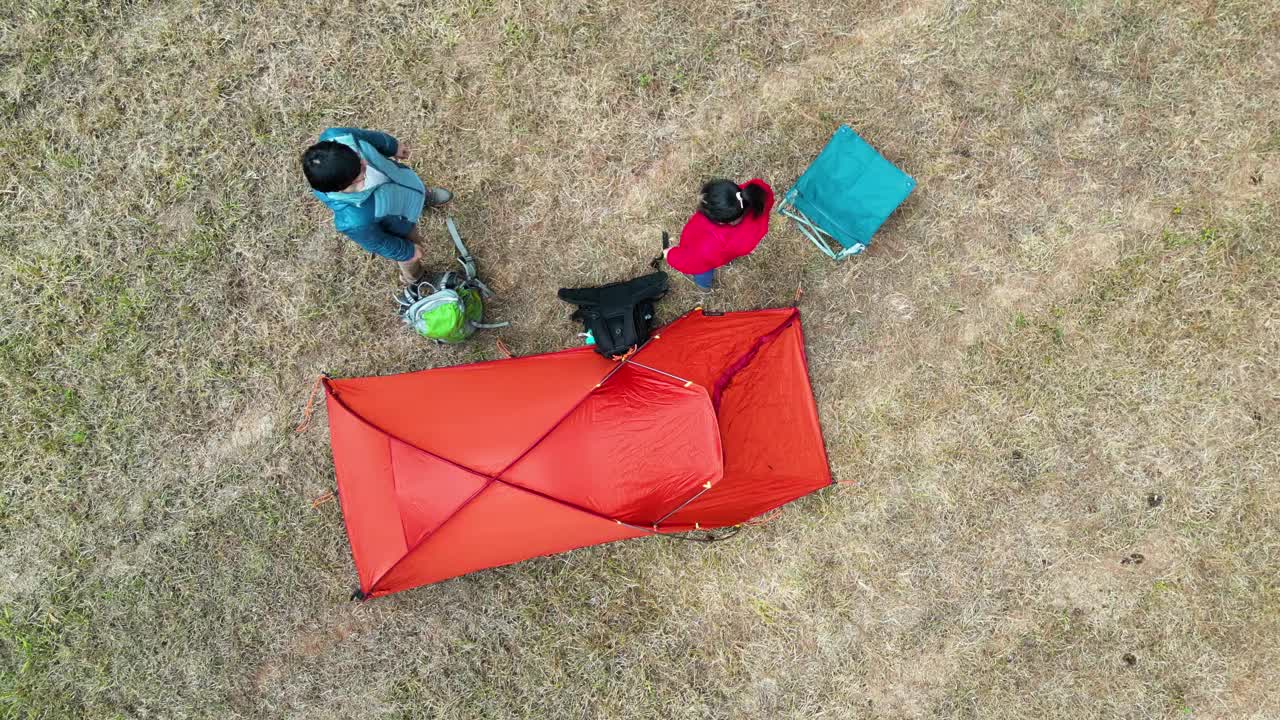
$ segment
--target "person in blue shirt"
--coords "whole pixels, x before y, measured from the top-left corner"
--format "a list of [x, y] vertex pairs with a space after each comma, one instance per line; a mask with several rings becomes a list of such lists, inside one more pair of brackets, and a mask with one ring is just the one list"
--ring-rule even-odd
[[428, 188], [413, 170], [401, 163], [409, 158], [409, 150], [390, 134], [354, 128], [329, 128], [320, 135], [318, 142], [306, 150], [302, 157], [303, 170], [315, 196], [334, 212], [334, 227], [369, 252], [399, 263], [401, 281], [407, 284], [416, 282], [422, 274], [417, 224], [424, 207], [446, 204], [453, 196], [444, 188]]

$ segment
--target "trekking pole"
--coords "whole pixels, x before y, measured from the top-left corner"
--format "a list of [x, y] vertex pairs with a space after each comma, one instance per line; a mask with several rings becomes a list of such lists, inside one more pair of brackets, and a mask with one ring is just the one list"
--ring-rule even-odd
[[663, 252], [650, 261], [650, 267], [655, 270], [659, 268], [665, 258], [665, 251], [670, 248], [669, 234], [664, 230], [662, 233], [662, 246]]

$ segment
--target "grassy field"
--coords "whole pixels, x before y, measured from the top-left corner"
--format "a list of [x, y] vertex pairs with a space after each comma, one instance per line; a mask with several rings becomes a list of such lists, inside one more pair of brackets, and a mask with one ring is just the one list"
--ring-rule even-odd
[[[917, 0], [666, 2], [440, 0], [436, 3], [0, 1], [0, 398], [0, 718], [1280, 718], [1280, 7], [1264, 0]], [[801, 286], [811, 369], [835, 476], [856, 482], [802, 499], [774, 522], [712, 547], [640, 539], [520, 564], [358, 605], [347, 600], [356, 582], [337, 503], [311, 504], [334, 485], [323, 412], [310, 432], [294, 434], [313, 377], [395, 372], [498, 356], [491, 332], [458, 349], [438, 349], [398, 328], [390, 298], [396, 271], [337, 235], [303, 185], [296, 156], [327, 125], [389, 129], [410, 146], [422, 174], [458, 193], [453, 209], [499, 298], [490, 315], [516, 323], [499, 335], [519, 355], [568, 346], [575, 334], [554, 289], [641, 273], [663, 228], [678, 231], [704, 178], [762, 176], [785, 190], [839, 123], [847, 121], [920, 182], [868, 255], [836, 266], [782, 222], [707, 302], [718, 310], [789, 304]], [[440, 215], [423, 221], [436, 263], [450, 257]], [[683, 281], [663, 309], [673, 317], [699, 300]]]

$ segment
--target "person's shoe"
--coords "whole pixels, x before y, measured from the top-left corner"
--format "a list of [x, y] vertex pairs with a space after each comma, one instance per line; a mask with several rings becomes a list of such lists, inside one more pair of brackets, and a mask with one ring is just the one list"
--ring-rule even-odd
[[426, 197], [427, 206], [439, 206], [447, 203], [452, 199], [453, 195], [449, 190], [442, 188], [429, 188]]

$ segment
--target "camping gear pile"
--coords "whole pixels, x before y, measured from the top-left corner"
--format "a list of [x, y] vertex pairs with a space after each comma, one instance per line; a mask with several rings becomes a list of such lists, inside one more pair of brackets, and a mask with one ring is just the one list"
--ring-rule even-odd
[[[667, 293], [668, 275], [659, 272], [600, 287], [560, 289], [559, 297], [572, 305], [590, 345], [557, 352], [387, 376], [323, 380], [339, 495], [360, 583], [356, 597], [375, 597], [485, 569], [586, 546], [642, 536], [689, 537], [689, 533], [734, 527], [832, 483], [809, 377], [799, 313], [795, 307], [719, 314], [696, 309], [655, 332], [656, 302]], [[916, 182], [891, 164], [847, 126], [840, 128], [778, 206], [823, 253], [837, 260], [865, 251], [877, 229], [914, 188]], [[402, 319], [422, 336], [444, 343], [462, 342], [484, 325], [484, 300], [491, 296], [451, 217], [446, 223], [463, 268], [422, 279], [398, 298]], [[424, 412], [424, 408], [453, 408], [452, 412]]]

